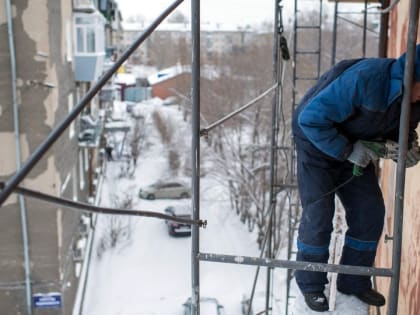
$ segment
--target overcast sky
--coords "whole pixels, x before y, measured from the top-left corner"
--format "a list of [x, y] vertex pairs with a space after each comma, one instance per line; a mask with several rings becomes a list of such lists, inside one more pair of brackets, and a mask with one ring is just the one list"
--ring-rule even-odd
[[[218, 23], [242, 25], [258, 25], [265, 21], [273, 22], [274, 18], [274, 10], [275, 0], [201, 0], [201, 21]], [[124, 19], [126, 19], [130, 16], [143, 15], [147, 20], [152, 20], [156, 17], [166, 8], [174, 2], [174, 0], [117, 0]], [[183, 13], [189, 17], [191, 9], [191, 0], [186, 0], [177, 8]], [[291, 11], [294, 0], [283, 0], [282, 3], [286, 10]], [[283, 15], [285, 19], [287, 17]]]

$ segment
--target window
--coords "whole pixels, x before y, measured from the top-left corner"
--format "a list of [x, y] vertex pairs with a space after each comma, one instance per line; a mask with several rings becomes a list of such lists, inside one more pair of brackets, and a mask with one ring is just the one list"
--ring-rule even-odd
[[85, 149], [84, 152], [84, 170], [86, 173], [89, 169], [89, 153], [88, 149]]
[[80, 101], [82, 97], [82, 92], [81, 87], [78, 83], [76, 86], [76, 102], [79, 102]]
[[66, 56], [68, 62], [71, 62], [73, 58], [73, 50], [72, 43], [71, 24], [71, 20], [67, 20], [66, 23]]
[[77, 179], [77, 170], [75, 166], [73, 166], [72, 171], [72, 185], [73, 197], [73, 201], [77, 201], [78, 199]]
[[79, 179], [80, 189], [83, 190], [85, 186], [84, 176], [83, 163], [84, 159], [83, 158], [83, 154], [82, 150], [79, 150]]
[[92, 53], [96, 51], [95, 48], [95, 29], [90, 27], [88, 28], [86, 28], [86, 39], [87, 47], [86, 51], [90, 53]]
[[[68, 94], [68, 112], [70, 113], [72, 111], [74, 104], [74, 102], [73, 93], [69, 93], [71, 94]], [[73, 121], [69, 127], [69, 137], [71, 140], [74, 136], [75, 132], [75, 128], [74, 119]]]
[[90, 14], [78, 13], [75, 18], [75, 31], [76, 53], [81, 54], [105, 54], [104, 22], [102, 18], [98, 15], [94, 14]]
[[83, 28], [78, 28], [76, 29], [77, 37], [77, 52], [85, 52], [85, 46], [84, 35], [85, 29]]

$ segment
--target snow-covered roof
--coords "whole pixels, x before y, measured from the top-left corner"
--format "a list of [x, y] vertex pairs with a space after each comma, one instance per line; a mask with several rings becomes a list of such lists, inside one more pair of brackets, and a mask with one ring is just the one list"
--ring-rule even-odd
[[157, 68], [155, 67], [143, 65], [132, 65], [131, 69], [131, 73], [137, 78], [146, 78], [151, 75], [157, 72]]
[[[152, 85], [159, 83], [184, 73], [191, 73], [191, 65], [182, 65], [178, 64], [178, 65], [161, 70], [147, 77], [149, 84]], [[204, 65], [201, 70], [201, 76], [210, 80], [216, 79], [220, 76], [217, 68], [208, 65]]]
[[190, 73], [191, 71], [191, 67], [189, 66], [185, 66], [178, 64], [178, 65], [164, 69], [161, 70], [151, 75], [147, 78], [150, 85], [153, 85], [177, 76], [184, 73]]
[[136, 83], [136, 78], [133, 74], [129, 73], [118, 73], [115, 78], [114, 82], [115, 84], [119, 84], [132, 85]]

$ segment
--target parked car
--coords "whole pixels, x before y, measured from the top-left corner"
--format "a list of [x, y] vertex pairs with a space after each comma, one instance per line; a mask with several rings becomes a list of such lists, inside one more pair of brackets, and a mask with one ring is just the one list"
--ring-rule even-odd
[[149, 186], [144, 187], [139, 189], [139, 197], [146, 199], [153, 200], [157, 198], [186, 198], [190, 197], [190, 186], [180, 181], [170, 181], [168, 182], [158, 182]]
[[[180, 223], [168, 220], [165, 221], [167, 225], [169, 234], [173, 236], [191, 236], [191, 225], [189, 224]], [[191, 206], [184, 204], [180, 205], [170, 206], [164, 209], [165, 214], [180, 218], [188, 219], [192, 219], [191, 212]]]
[[[200, 314], [203, 315], [225, 315], [224, 307], [220, 304], [216, 298], [208, 297], [201, 297], [200, 300]], [[184, 315], [190, 315], [191, 313], [191, 298], [187, 298], [189, 299], [183, 304], [184, 310]]]

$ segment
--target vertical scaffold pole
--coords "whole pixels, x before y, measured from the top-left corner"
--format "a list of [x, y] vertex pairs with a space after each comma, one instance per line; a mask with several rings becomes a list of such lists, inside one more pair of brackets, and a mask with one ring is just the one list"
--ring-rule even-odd
[[[193, 219], [197, 221], [200, 217], [199, 200], [199, 195], [200, 147], [200, 88], [200, 0], [191, 0], [191, 13], [192, 21], [191, 25], [192, 39], [192, 118], [192, 155], [191, 159], [192, 163], [192, 199]], [[192, 271], [192, 284], [191, 315], [200, 315], [199, 265], [199, 229], [198, 225], [192, 225], [192, 251], [191, 255]]]
[[410, 119], [411, 91], [411, 87], [413, 80], [414, 54], [416, 47], [416, 42], [418, 29], [419, 13], [419, 0], [411, 0], [409, 23], [407, 35], [407, 42], [406, 59], [404, 73], [404, 80], [403, 84], [404, 88], [400, 120], [399, 139], [399, 156], [398, 158], [395, 197], [395, 208], [393, 230], [393, 246], [392, 263], [393, 277], [391, 278], [390, 295], [390, 301], [388, 307], [388, 315], [397, 315], [398, 307], [398, 302], [401, 262], [402, 234], [403, 217], [404, 197], [406, 166], [405, 156], [408, 148], [408, 132]]
[[[270, 176], [269, 213], [271, 213], [269, 217], [267, 232], [267, 244], [266, 257], [270, 259], [274, 258], [273, 240], [274, 236], [276, 203], [277, 196], [275, 191], [277, 182], [277, 155], [279, 124], [278, 118], [279, 102], [279, 86], [277, 86], [272, 101], [272, 132], [271, 139], [270, 162]], [[279, 67], [280, 63], [279, 58], [280, 58], [279, 47], [280, 43], [279, 41], [280, 33], [284, 30], [280, 20], [281, 8], [280, 8], [282, 0], [275, 0], [274, 38], [273, 53], [273, 83], [278, 83], [280, 71]], [[267, 267], [266, 286], [266, 291], [265, 314], [269, 314], [272, 285], [272, 276], [273, 268]]]

